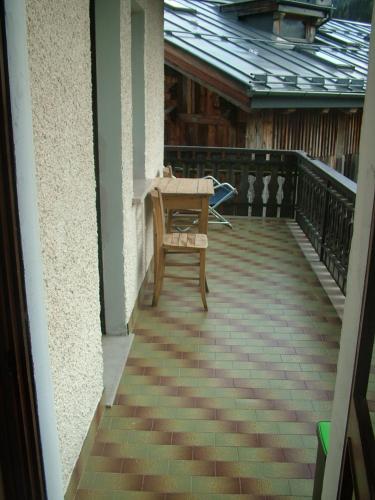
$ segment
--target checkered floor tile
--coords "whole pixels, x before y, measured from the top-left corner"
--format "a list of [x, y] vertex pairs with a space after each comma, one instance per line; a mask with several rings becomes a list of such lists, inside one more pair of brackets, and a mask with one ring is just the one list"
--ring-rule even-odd
[[203, 311], [196, 282], [166, 279], [158, 308], [150, 308], [152, 289], [150, 285], [135, 331], [135, 340], [112, 408], [106, 410], [93, 450], [79, 487], [76, 499], [233, 499], [238, 498], [287, 499], [311, 498], [316, 454], [315, 423], [330, 417], [341, 323], [329, 300], [302, 254], [284, 220], [236, 219], [233, 228], [210, 228], [207, 273], [210, 290], [208, 297], [209, 312]]

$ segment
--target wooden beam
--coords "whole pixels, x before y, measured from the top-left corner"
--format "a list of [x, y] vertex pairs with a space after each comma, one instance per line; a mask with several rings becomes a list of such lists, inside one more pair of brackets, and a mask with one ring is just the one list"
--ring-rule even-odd
[[227, 125], [231, 122], [219, 115], [210, 115], [194, 114], [178, 113], [178, 119], [186, 123], [192, 123], [212, 125], [223, 124]]
[[249, 114], [246, 129], [246, 139], [245, 147], [259, 149], [269, 149], [273, 148], [274, 126], [274, 110], [265, 110], [263, 111], [259, 111]]
[[291, 109], [286, 109], [281, 111], [281, 114], [288, 115], [296, 112], [296, 108], [289, 108]]
[[247, 93], [247, 88], [238, 84], [238, 83], [222, 74], [222, 73], [182, 50], [175, 47], [168, 43], [165, 43], [165, 64], [173, 68], [177, 71], [187, 76], [201, 85], [217, 93], [238, 107], [247, 112], [250, 112], [250, 99]]
[[356, 114], [359, 110], [359, 108], [350, 108], [346, 109], [342, 109], [340, 110], [342, 113], [351, 115]]
[[175, 101], [165, 102], [165, 115], [169, 114], [170, 113], [177, 108], [177, 102]]

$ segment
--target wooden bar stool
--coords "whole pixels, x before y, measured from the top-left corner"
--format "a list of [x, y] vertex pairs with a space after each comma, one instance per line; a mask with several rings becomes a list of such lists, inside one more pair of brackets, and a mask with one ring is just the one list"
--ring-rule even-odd
[[170, 178], [174, 178], [173, 174], [172, 167], [171, 165], [166, 165], [168, 166], [163, 166], [163, 177]]
[[[208, 310], [206, 298], [206, 275], [205, 270], [206, 250], [208, 246], [207, 235], [196, 233], [165, 233], [165, 221], [162, 194], [158, 188], [157, 188], [151, 191], [151, 195], [153, 206], [154, 234], [154, 264], [155, 268], [154, 277], [154, 291], [152, 305], [157, 306], [162, 288], [164, 277], [172, 277], [184, 279], [198, 279], [202, 301], [205, 310]], [[199, 260], [198, 264], [182, 263], [173, 262], [172, 266], [190, 266], [194, 265], [199, 266], [199, 277], [168, 275], [165, 274], [165, 266], [170, 264], [166, 262], [166, 255], [171, 253], [176, 254], [184, 254], [193, 253], [198, 254]]]

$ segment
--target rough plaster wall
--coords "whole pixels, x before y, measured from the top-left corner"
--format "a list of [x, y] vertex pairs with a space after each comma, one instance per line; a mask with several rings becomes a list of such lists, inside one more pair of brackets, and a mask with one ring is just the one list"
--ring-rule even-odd
[[66, 487], [102, 392], [102, 365], [98, 268], [97, 234], [92, 133], [91, 72], [89, 17], [89, 0], [27, 0], [28, 32], [34, 139], [38, 187], [38, 201], [47, 307], [49, 344], [64, 483]]
[[[125, 240], [124, 244], [126, 308], [126, 319], [130, 318], [139, 290], [152, 257], [152, 219], [149, 203], [146, 199], [145, 205], [132, 205], [133, 178], [132, 139], [131, 65], [131, 54], [129, 49], [131, 44], [131, 16], [130, 0], [122, 0], [121, 11], [121, 34], [122, 124], [123, 163], [124, 179], [124, 228]], [[145, 159], [146, 163], [145, 168], [146, 178], [154, 178], [162, 168], [164, 141], [164, 55], [163, 32], [163, 2], [159, 0], [138, 0], [139, 6], [145, 9], [145, 127], [146, 144]]]
[[146, 8], [145, 25], [145, 66], [146, 104], [145, 108], [146, 120], [146, 177], [150, 178], [154, 177], [157, 170], [162, 168], [164, 149], [164, 44], [163, 21], [163, 1], [148, 0], [144, 2]]
[[[145, 157], [146, 163], [146, 178], [153, 178], [159, 170], [162, 171], [164, 155], [164, 37], [163, 24], [164, 8], [163, 1], [148, 0], [144, 2], [146, 6], [145, 30], [146, 34], [145, 47], [145, 80], [146, 90], [145, 95], [146, 103], [145, 107], [146, 121], [146, 153]], [[153, 240], [152, 213], [146, 203], [145, 251], [145, 264], [147, 269], [153, 254]]]

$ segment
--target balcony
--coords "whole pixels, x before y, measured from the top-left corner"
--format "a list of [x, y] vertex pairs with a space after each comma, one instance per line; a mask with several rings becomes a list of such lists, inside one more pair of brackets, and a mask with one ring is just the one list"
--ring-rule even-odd
[[[226, 178], [239, 186], [239, 196], [227, 210], [232, 211], [234, 230], [210, 225], [207, 270], [210, 289], [208, 313], [202, 311], [199, 293], [192, 283], [167, 279], [158, 308], [150, 308], [152, 285], [147, 288], [136, 325], [134, 343], [112, 407], [106, 410], [76, 498], [233, 498], [240, 494], [260, 498], [268, 496], [311, 497], [316, 455], [315, 425], [317, 421], [330, 418], [336, 371], [341, 320], [323, 286], [342, 303], [346, 280], [346, 269], [350, 243], [355, 187], [327, 168], [299, 153], [182, 148], [167, 148], [166, 157], [182, 175], [212, 174]], [[332, 277], [322, 269], [319, 258], [328, 263]], [[302, 229], [319, 252], [317, 256]], [[320, 265], [319, 280], [315, 271]]]
[[177, 175], [185, 177], [200, 177], [210, 175], [236, 186], [239, 194], [232, 204], [225, 207], [225, 214], [267, 218], [271, 217], [295, 219], [313, 246], [318, 255], [343, 293], [346, 289], [346, 280], [354, 215], [354, 208], [356, 193], [356, 184], [320, 161], [311, 159], [304, 153], [300, 151], [254, 150], [242, 148], [225, 148], [166, 146], [165, 151], [165, 163], [171, 163]]

